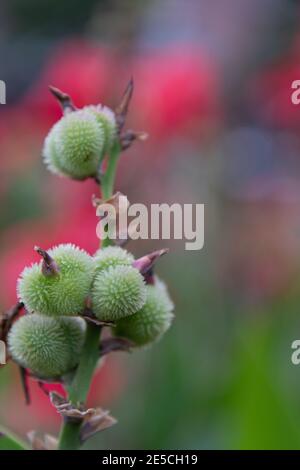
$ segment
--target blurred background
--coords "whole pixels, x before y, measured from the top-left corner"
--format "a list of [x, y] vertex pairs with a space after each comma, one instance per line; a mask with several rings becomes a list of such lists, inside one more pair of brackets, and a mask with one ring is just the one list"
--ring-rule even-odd
[[[117, 178], [117, 189], [128, 195], [130, 202], [205, 203], [205, 248], [200, 251], [185, 251], [183, 242], [170, 242], [171, 253], [160, 261], [157, 272], [167, 280], [176, 305], [176, 321], [162, 342], [138, 353], [112, 355], [96, 375], [88, 402], [108, 408], [119, 421], [118, 425], [95, 437], [85, 448], [112, 449], [300, 449], [300, 368], [291, 363], [291, 344], [300, 334], [300, 108], [291, 103], [291, 83], [300, 78], [300, 9], [297, 0], [164, 0], [85, 0], [46, 0], [2, 0], [0, 22], [0, 77], [7, 84], [7, 104], [0, 107], [0, 308], [5, 311], [16, 301], [16, 279], [25, 265], [37, 259], [32, 247], [36, 244], [46, 248], [55, 243], [75, 242], [92, 253], [97, 247], [95, 211], [90, 197], [98, 191], [92, 181], [80, 183], [57, 178], [46, 171], [41, 158], [43, 140], [49, 129], [60, 116], [60, 110], [47, 88], [50, 83], [71, 94], [77, 106], [100, 102], [112, 107], [116, 106], [130, 77], [134, 76], [135, 90], [129, 114], [128, 127], [147, 131], [150, 136], [146, 142], [138, 143], [123, 155]], [[57, 434], [60, 420], [41, 390], [31, 381], [32, 406], [25, 406], [17, 368], [10, 364], [0, 369], [0, 421], [22, 436], [32, 429]], [[167, 245], [165, 240], [129, 242], [128, 248], [138, 255]]]

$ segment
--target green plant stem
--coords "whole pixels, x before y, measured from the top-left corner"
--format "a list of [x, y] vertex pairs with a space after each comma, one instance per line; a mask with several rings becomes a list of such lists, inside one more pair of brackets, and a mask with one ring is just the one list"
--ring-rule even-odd
[[[110, 153], [105, 173], [102, 178], [101, 184], [102, 192], [102, 196], [104, 200], [108, 199], [113, 195], [113, 191], [116, 171], [119, 158], [120, 154], [120, 145], [117, 140]], [[103, 248], [110, 245], [113, 242], [107, 237], [100, 243]]]
[[[78, 406], [81, 403], [85, 403], [92, 379], [95, 368], [99, 359], [99, 341], [101, 328], [89, 322], [87, 326], [85, 342], [79, 364], [72, 382], [68, 389], [69, 393], [68, 398], [74, 406]], [[80, 431], [80, 424], [69, 421], [65, 421], [60, 434], [59, 443], [59, 450], [66, 450], [78, 449], [80, 445], [80, 439], [79, 435]]]
[[[91, 323], [87, 323], [86, 337], [79, 364], [71, 384], [68, 388], [69, 395], [68, 398], [74, 406], [85, 403], [90, 387], [93, 376], [99, 357], [99, 343], [101, 328]], [[103, 199], [108, 199], [112, 196], [113, 192], [116, 169], [120, 153], [120, 147], [119, 142], [116, 142], [112, 149], [108, 159], [107, 169], [101, 183], [102, 195]], [[58, 448], [60, 450], [77, 450], [80, 446], [80, 423], [76, 423], [66, 420], [63, 425], [60, 434]], [[109, 237], [102, 241], [102, 247], [108, 246], [110, 243]]]

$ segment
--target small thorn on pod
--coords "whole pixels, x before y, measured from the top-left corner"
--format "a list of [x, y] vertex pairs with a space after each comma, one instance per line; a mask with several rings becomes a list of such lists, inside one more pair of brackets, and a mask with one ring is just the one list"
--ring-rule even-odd
[[120, 103], [118, 107], [116, 108], [115, 112], [117, 123], [119, 133], [120, 133], [124, 126], [130, 102], [132, 97], [134, 86], [133, 78], [131, 78], [126, 88]]
[[51, 256], [44, 250], [37, 246], [35, 246], [34, 249], [43, 259], [42, 267], [42, 271], [43, 275], [48, 276], [53, 276], [58, 274], [59, 272], [59, 268], [57, 264]]
[[76, 110], [76, 108], [72, 101], [71, 97], [67, 94], [55, 87], [50, 85], [49, 89], [52, 94], [58, 101], [61, 106], [62, 109], [64, 114], [71, 112]]
[[168, 253], [169, 249], [162, 249], [153, 252], [142, 257], [138, 259], [133, 262], [133, 267], [134, 267], [140, 271], [140, 273], [144, 275], [151, 271], [154, 265], [159, 258], [165, 254]]

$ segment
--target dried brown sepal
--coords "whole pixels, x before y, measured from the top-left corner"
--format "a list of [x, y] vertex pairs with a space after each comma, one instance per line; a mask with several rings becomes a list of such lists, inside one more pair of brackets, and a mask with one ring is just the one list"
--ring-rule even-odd
[[84, 406], [75, 407], [71, 402], [67, 400], [59, 394], [55, 392], [50, 392], [49, 397], [50, 395], [50, 400], [52, 404], [56, 409], [61, 416], [69, 421], [78, 423], [82, 422], [85, 417], [90, 416], [93, 412], [93, 408], [85, 409]]
[[112, 338], [107, 338], [102, 340], [100, 344], [100, 353], [101, 357], [110, 353], [111, 352], [115, 351], [119, 351], [130, 352], [133, 347], [133, 343], [128, 340], [124, 338], [114, 337], [110, 337]]
[[78, 423], [82, 422], [84, 419], [90, 416], [94, 413], [94, 409], [90, 408], [85, 410], [81, 410], [76, 408], [71, 405], [66, 406], [57, 411], [61, 414], [61, 416], [71, 422]]
[[33, 450], [56, 450], [58, 446], [58, 440], [54, 436], [47, 434], [45, 435], [43, 439], [39, 437], [38, 436], [36, 431], [33, 430], [29, 432], [28, 431], [27, 436]]
[[133, 78], [131, 78], [126, 88], [120, 103], [115, 110], [116, 121], [119, 134], [120, 134], [125, 124], [127, 113], [128, 115], [128, 110], [130, 102], [132, 97], [134, 86]]
[[134, 141], [144, 141], [148, 138], [148, 134], [146, 132], [140, 131], [136, 131], [128, 130], [121, 134], [120, 139], [121, 148], [123, 151], [127, 149], [131, 146]]
[[100, 408], [96, 408], [91, 416], [84, 420], [80, 432], [80, 440], [81, 444], [97, 433], [104, 430], [109, 428], [117, 423], [117, 420], [109, 414], [109, 411]]
[[42, 272], [44, 276], [54, 276], [58, 274], [59, 274], [59, 268], [57, 264], [51, 256], [44, 250], [37, 246], [35, 246], [34, 249], [43, 259], [42, 266]]
[[59, 89], [55, 87], [50, 85], [49, 89], [51, 93], [58, 101], [61, 107], [64, 114], [77, 110], [70, 96]]
[[169, 249], [161, 249], [148, 254], [138, 259], [133, 262], [133, 267], [134, 267], [140, 271], [140, 273], [146, 277], [149, 272], [152, 276], [152, 270], [154, 265], [160, 257], [164, 255], [169, 252]]
[[13, 306], [7, 311], [3, 313], [0, 314], [0, 340], [6, 342], [8, 333], [14, 321], [19, 315], [24, 307], [24, 304], [21, 302], [19, 302]]
[[109, 415], [109, 411], [98, 408], [92, 408], [86, 409], [83, 405], [76, 407], [70, 402], [56, 392], [50, 392], [50, 400], [57, 411], [66, 421], [78, 424], [81, 423], [80, 438], [80, 442], [82, 443], [94, 434], [107, 428], [116, 423], [116, 421], [113, 417]]

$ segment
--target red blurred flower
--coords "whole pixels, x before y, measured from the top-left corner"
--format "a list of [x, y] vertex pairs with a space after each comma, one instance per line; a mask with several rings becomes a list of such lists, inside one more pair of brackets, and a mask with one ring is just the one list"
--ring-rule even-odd
[[0, 164], [0, 172], [3, 173], [26, 165], [40, 154], [44, 137], [53, 123], [60, 118], [62, 114], [59, 105], [47, 89], [50, 84], [57, 86], [71, 95], [76, 105], [80, 107], [90, 103], [104, 102], [109, 92], [113, 70], [113, 63], [112, 54], [107, 52], [104, 48], [96, 44], [82, 40], [73, 39], [62, 43], [55, 49], [47, 60], [38, 80], [33, 82], [29, 90], [16, 106], [4, 108], [5, 118], [0, 121], [0, 141], [2, 158]]
[[249, 104], [255, 114], [259, 116], [266, 124], [281, 128], [299, 129], [300, 123], [300, 107], [291, 102], [291, 96], [294, 90], [291, 87], [293, 81], [300, 80], [300, 64], [299, 60], [300, 48], [300, 35], [296, 39], [291, 49], [288, 51], [287, 55], [282, 57], [276, 62], [264, 69], [254, 80], [250, 85]]
[[[98, 221], [95, 213], [95, 209], [92, 207], [90, 195], [85, 198], [75, 197], [77, 192], [75, 190], [72, 192], [73, 204], [67, 199], [62, 198], [60, 209], [55, 216], [35, 223], [31, 222], [23, 223], [10, 227], [7, 231], [2, 234], [2, 250], [0, 254], [0, 261], [2, 268], [2, 276], [0, 286], [0, 297], [4, 305], [8, 307], [16, 301], [16, 281], [23, 268], [41, 259], [34, 250], [34, 246], [38, 245], [46, 249], [54, 245], [62, 243], [73, 243], [77, 245], [91, 253], [95, 252], [99, 245], [99, 241], [96, 235], [96, 225]], [[77, 183], [73, 183], [75, 188]]]
[[111, 52], [108, 54], [106, 50], [97, 44], [78, 39], [73, 39], [60, 44], [47, 61], [39, 79], [31, 88], [24, 98], [23, 104], [29, 112], [33, 112], [38, 119], [41, 119], [48, 125], [61, 117], [61, 112], [57, 103], [53, 97], [48, 91], [48, 86], [53, 85], [61, 89], [72, 96], [76, 106], [81, 107], [89, 103], [94, 103], [103, 102], [104, 98], [107, 94], [110, 86], [112, 73], [112, 65]]
[[178, 45], [167, 48], [158, 52], [145, 53], [141, 56], [134, 59], [131, 69], [136, 85], [132, 105], [132, 111], [134, 116], [134, 122], [138, 122], [140, 127], [159, 137], [168, 137], [173, 134], [185, 132], [196, 127], [198, 131], [203, 126], [209, 125], [211, 121], [216, 119], [219, 112], [217, 73], [214, 66], [208, 59], [204, 57], [201, 51]]

